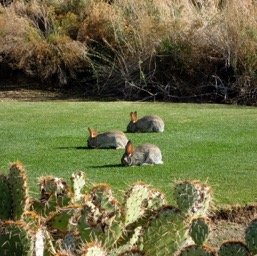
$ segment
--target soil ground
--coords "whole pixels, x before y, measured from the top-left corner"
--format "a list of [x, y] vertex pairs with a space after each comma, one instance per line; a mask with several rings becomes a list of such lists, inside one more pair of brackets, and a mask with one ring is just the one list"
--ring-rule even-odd
[[13, 87], [15, 88], [0, 88], [0, 102], [8, 101], [27, 102], [32, 102], [53, 101], [80, 101], [85, 98], [84, 97], [76, 92], [77, 93], [55, 91], [37, 89], [39, 90], [33, 90], [21, 88], [17, 88]]
[[[211, 232], [209, 238], [206, 243], [208, 245], [215, 248], [217, 250], [224, 241], [231, 240], [238, 240], [245, 241], [245, 231], [248, 225], [253, 219], [257, 218], [257, 205], [250, 206], [235, 206], [225, 207], [214, 211], [211, 215]], [[18, 88], [10, 86], [6, 87], [0, 86], [0, 102], [31, 102], [54, 101], [80, 101], [84, 99], [83, 95], [78, 94], [70, 92], [69, 93], [65, 92], [52, 91], [37, 89], [39, 90], [32, 90], [24, 88]]]

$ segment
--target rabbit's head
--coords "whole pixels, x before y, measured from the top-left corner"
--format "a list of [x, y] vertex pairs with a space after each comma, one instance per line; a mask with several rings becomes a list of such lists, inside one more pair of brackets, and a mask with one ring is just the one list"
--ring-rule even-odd
[[128, 125], [127, 128], [127, 132], [135, 132], [136, 128], [137, 116], [137, 112], [135, 111], [136, 112], [131, 112], [130, 114], [130, 118], [131, 120]]
[[121, 164], [125, 166], [131, 166], [133, 161], [133, 146], [131, 141], [128, 141], [126, 146], [125, 148], [125, 152], [122, 157], [121, 160]]
[[88, 147], [88, 148], [92, 148], [96, 147], [96, 139], [98, 132], [97, 134], [97, 130], [96, 128], [93, 130], [90, 129], [92, 128], [88, 128], [89, 134], [90, 135], [87, 141]]

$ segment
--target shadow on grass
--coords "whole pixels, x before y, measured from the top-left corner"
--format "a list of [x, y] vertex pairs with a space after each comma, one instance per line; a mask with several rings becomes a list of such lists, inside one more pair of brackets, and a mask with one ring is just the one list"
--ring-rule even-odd
[[98, 169], [104, 168], [102, 169], [106, 168], [110, 168], [121, 167], [126, 167], [120, 164], [108, 164], [110, 165], [106, 164], [108, 165], [103, 165], [99, 166], [101, 165], [97, 166], [89, 166], [92, 168], [100, 168]]
[[61, 147], [56, 147], [56, 149], [68, 149], [83, 150], [91, 150], [91, 149], [85, 146], [59, 146]]
[[61, 147], [56, 147], [56, 149], [69, 149], [84, 150], [115, 150], [117, 149], [113, 147], [107, 148], [89, 148], [86, 146], [59, 146]]

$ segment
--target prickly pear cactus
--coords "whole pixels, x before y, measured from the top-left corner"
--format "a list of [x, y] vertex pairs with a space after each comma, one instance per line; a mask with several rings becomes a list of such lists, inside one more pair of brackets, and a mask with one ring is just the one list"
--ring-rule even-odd
[[98, 238], [104, 233], [103, 230], [104, 226], [102, 222], [102, 217], [101, 213], [97, 207], [93, 204], [93, 203], [89, 202], [82, 208], [81, 214], [78, 221], [78, 230], [83, 241], [87, 242], [88, 243]]
[[9, 188], [9, 185], [7, 177], [3, 174], [0, 174], [0, 219], [5, 220], [11, 219], [12, 205], [12, 199], [11, 192]]
[[210, 203], [212, 199], [212, 191], [210, 187], [205, 183], [202, 184], [198, 181], [183, 181], [176, 184], [174, 190], [174, 197], [178, 206], [178, 207], [185, 216], [189, 214], [195, 217], [200, 216], [204, 216], [206, 213], [209, 207]]
[[45, 176], [47, 177], [42, 177], [39, 179], [39, 183], [41, 192], [40, 204], [34, 207], [39, 213], [46, 217], [51, 213], [49, 212], [55, 212], [61, 207], [68, 206], [71, 202], [71, 194], [68, 187], [67, 183], [62, 179], [50, 176]]
[[147, 199], [145, 201], [146, 204], [145, 207], [146, 208], [149, 210], [156, 210], [167, 204], [167, 202], [164, 194], [158, 189], [149, 189], [149, 195]]
[[35, 212], [31, 211], [28, 211], [24, 212], [22, 217], [23, 221], [27, 223], [28, 226], [29, 224], [30, 229], [34, 231], [36, 231], [38, 228], [42, 223], [41, 222], [41, 218], [39, 214], [38, 216]]
[[199, 245], [203, 245], [209, 236], [210, 230], [209, 220], [207, 218], [201, 217], [200, 219], [200, 217], [196, 219], [193, 219], [190, 226], [189, 233], [195, 244]]
[[68, 186], [66, 182], [62, 179], [50, 176], [45, 176], [47, 177], [42, 177], [39, 179], [41, 194], [41, 199], [44, 200], [48, 200], [49, 196], [53, 194], [57, 197], [56, 198], [62, 197], [66, 194], [68, 193]]
[[79, 240], [75, 234], [71, 232], [67, 232], [62, 242], [62, 248], [65, 250], [70, 252], [74, 254], [78, 254]]
[[52, 240], [53, 240], [50, 234], [44, 226], [38, 228], [32, 238], [34, 242], [34, 254], [32, 255], [39, 256], [47, 256], [56, 255], [56, 251], [53, 245]]
[[69, 227], [70, 219], [77, 213], [81, 210], [81, 207], [79, 206], [68, 206], [62, 208], [57, 212], [53, 212], [47, 219], [45, 223], [50, 228], [54, 228], [62, 232], [67, 232]]
[[143, 251], [148, 255], [154, 255], [158, 256], [167, 255], [173, 255], [182, 248], [186, 244], [188, 235], [188, 225], [186, 221], [181, 214], [180, 210], [172, 206], [165, 206], [153, 213], [145, 228], [145, 232], [143, 235]]
[[[206, 246], [191, 245], [186, 247], [179, 253], [179, 255], [177, 256], [217, 256], [217, 254], [213, 248]], [[232, 256], [231, 254], [230, 256]]]
[[90, 194], [92, 199], [92, 203], [96, 205], [99, 209], [101, 211], [105, 211], [103, 212], [110, 213], [116, 211], [120, 209], [120, 205], [116, 199], [113, 196], [111, 188], [106, 184], [97, 184], [91, 189]]
[[29, 228], [25, 222], [21, 221], [7, 221], [0, 223], [0, 249], [1, 255], [18, 255], [31, 256], [33, 253], [33, 241], [31, 233]]
[[250, 251], [253, 255], [257, 254], [257, 219], [254, 219], [248, 226], [246, 230], [246, 232], [245, 236], [246, 244]]
[[250, 256], [250, 252], [246, 245], [243, 242], [239, 241], [226, 241], [228, 242], [224, 242], [220, 247], [218, 254], [220, 256], [232, 256], [230, 255], [237, 256]]
[[38, 229], [35, 235], [35, 246], [34, 251], [36, 256], [44, 256], [45, 247], [44, 240], [44, 235], [42, 230], [40, 229]]
[[106, 256], [108, 255], [106, 250], [102, 248], [99, 244], [95, 242], [90, 242], [92, 243], [88, 243], [82, 247], [82, 252], [81, 256]]
[[130, 250], [120, 254], [117, 255], [119, 256], [146, 256], [145, 253], [135, 249], [134, 250]]
[[81, 171], [75, 174], [73, 173], [71, 177], [71, 190], [73, 194], [73, 197], [74, 203], [79, 202], [83, 196], [81, 193], [81, 191], [85, 185], [86, 183], [85, 178], [85, 174]]
[[135, 228], [134, 232], [132, 236], [126, 243], [126, 244], [121, 245], [117, 248], [112, 248], [114, 249], [110, 250], [108, 256], [126, 255], [131, 255], [126, 253], [132, 253], [132, 250], [134, 250], [138, 247], [137, 244], [139, 243], [142, 233], [142, 227], [140, 226], [136, 228]]
[[124, 225], [126, 226], [134, 222], [143, 216], [145, 209], [144, 205], [144, 201], [148, 198], [149, 193], [148, 192], [148, 187], [145, 183], [141, 182], [136, 182], [138, 183], [133, 184], [125, 194], [124, 198], [123, 209], [124, 207], [125, 220]]
[[16, 162], [11, 165], [8, 180], [10, 185], [10, 189], [12, 198], [12, 216], [14, 220], [20, 220], [22, 216], [22, 215], [25, 211], [29, 210], [30, 205], [29, 202], [29, 196], [27, 184], [26, 172], [21, 163], [20, 162]]

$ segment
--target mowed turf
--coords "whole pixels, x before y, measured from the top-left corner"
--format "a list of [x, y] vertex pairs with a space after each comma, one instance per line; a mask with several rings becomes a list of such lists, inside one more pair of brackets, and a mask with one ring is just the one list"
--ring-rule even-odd
[[[109, 102], [3, 102], [0, 105], [0, 168], [4, 173], [8, 173], [9, 163], [17, 161], [22, 162], [27, 170], [28, 182], [32, 196], [39, 196], [38, 178], [47, 175], [63, 178], [69, 183], [72, 172], [84, 171], [90, 183], [107, 183], [112, 187], [114, 194], [119, 198], [129, 185], [139, 180], [148, 183], [164, 192], [169, 202], [173, 204], [173, 186], [175, 182], [185, 179], [207, 181], [213, 189], [216, 205], [255, 203], [257, 196], [257, 108], [227, 105], [187, 104], [157, 103]], [[132, 141], [135, 147], [143, 143], [153, 143], [160, 147], [163, 155], [164, 165], [129, 167], [121, 167], [120, 160], [124, 151], [109, 149], [87, 149], [88, 127], [95, 128], [102, 132], [115, 129], [125, 131], [129, 120], [130, 111], [137, 111], [139, 117], [150, 114], [156, 114], [163, 118], [166, 130], [162, 133], [126, 133], [127, 137]]]

